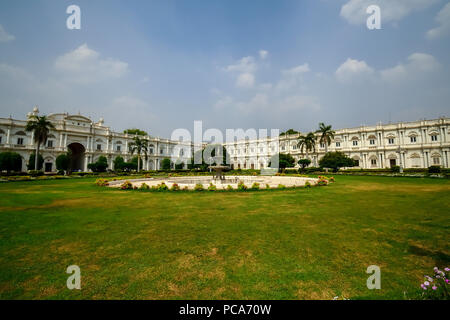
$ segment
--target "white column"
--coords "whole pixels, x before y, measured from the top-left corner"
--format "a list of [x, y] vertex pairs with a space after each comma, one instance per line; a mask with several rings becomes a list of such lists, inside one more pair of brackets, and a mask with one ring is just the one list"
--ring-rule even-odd
[[84, 166], [84, 170], [82, 171], [87, 172], [88, 170], [88, 155], [85, 155]]
[[7, 129], [7, 137], [6, 144], [10, 144], [10, 129]]
[[66, 132], [64, 140], [64, 148], [68, 147], [67, 146], [67, 136], [68, 136]]
[[86, 151], [89, 151], [89, 144], [90, 138], [91, 137], [87, 136], [86, 145]]
[[60, 134], [59, 137], [60, 135], [60, 140], [59, 147], [62, 148], [63, 135], [61, 132]]
[[32, 131], [31, 134], [31, 138], [29, 142], [29, 145], [32, 146], [34, 142], [34, 131]]

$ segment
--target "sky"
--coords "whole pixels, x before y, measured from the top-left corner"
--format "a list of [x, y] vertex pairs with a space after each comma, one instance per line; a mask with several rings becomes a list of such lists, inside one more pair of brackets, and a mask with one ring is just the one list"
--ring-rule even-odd
[[[295, 129], [304, 132], [317, 129], [319, 121], [330, 124], [336, 129], [401, 121], [410, 121], [450, 116], [450, 0], [147, 0], [70, 0], [1, 0], [0, 5], [0, 117], [23, 119], [37, 104], [42, 114], [65, 112], [86, 115], [94, 121], [104, 118], [105, 124], [117, 131], [137, 127], [155, 136], [168, 137], [176, 128], [186, 128], [192, 132], [195, 119], [203, 121], [203, 128], [234, 129]], [[65, 11], [72, 4], [81, 8], [81, 30], [69, 30], [65, 24], [69, 16]], [[369, 30], [365, 22], [369, 16], [365, 11], [371, 4], [380, 6], [381, 29]]]

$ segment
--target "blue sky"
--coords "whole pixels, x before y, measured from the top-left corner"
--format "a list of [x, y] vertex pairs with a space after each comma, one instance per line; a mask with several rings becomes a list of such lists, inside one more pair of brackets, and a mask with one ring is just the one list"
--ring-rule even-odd
[[[403, 121], [449, 116], [450, 76], [450, 3], [444, 0], [333, 0], [278, 1], [234, 0], [119, 1], [4, 0], [0, 4], [0, 117], [22, 118], [37, 104], [43, 114], [64, 111], [89, 115], [94, 121], [103, 116], [106, 124], [117, 130], [129, 127], [140, 127], [155, 135], [168, 137], [175, 128], [192, 129], [194, 120], [202, 120], [205, 128], [268, 128], [313, 130], [321, 120], [339, 128], [392, 121]], [[382, 30], [367, 30], [365, 7], [377, 3], [381, 8]], [[81, 30], [67, 30], [66, 25], [66, 9], [71, 3], [81, 7]]]

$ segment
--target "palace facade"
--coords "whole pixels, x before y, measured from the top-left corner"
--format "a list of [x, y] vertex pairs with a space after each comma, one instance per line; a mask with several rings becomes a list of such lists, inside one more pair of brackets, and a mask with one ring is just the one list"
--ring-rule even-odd
[[[134, 156], [129, 151], [129, 144], [133, 141], [134, 135], [115, 132], [105, 125], [102, 118], [98, 122], [94, 122], [90, 119], [81, 115], [70, 115], [66, 113], [49, 114], [47, 118], [55, 125], [55, 130], [51, 130], [46, 144], [42, 146], [40, 153], [44, 159], [43, 169], [47, 172], [52, 172], [56, 171], [55, 159], [61, 154], [71, 151], [73, 160], [72, 167], [74, 171], [88, 171], [88, 164], [97, 161], [100, 156], [105, 156], [108, 161], [109, 169], [114, 170], [114, 159], [120, 155], [127, 162]], [[22, 171], [27, 171], [27, 164], [30, 156], [36, 149], [32, 132], [25, 131], [27, 121], [4, 118], [0, 118], [0, 152], [11, 151], [19, 153], [22, 158]], [[161, 168], [161, 161], [166, 158], [170, 158], [176, 146], [180, 149], [178, 160], [186, 167], [194, 144], [187, 142], [173, 141], [150, 136], [144, 137], [148, 142], [148, 158], [143, 160], [143, 170], [157, 170]], [[26, 116], [36, 115], [40, 112], [37, 107]]]
[[[434, 120], [426, 120], [369, 126], [363, 126], [355, 128], [336, 130], [335, 138], [329, 146], [318, 143], [314, 151], [308, 153], [308, 158], [312, 161], [311, 166], [318, 166], [319, 161], [327, 151], [341, 151], [356, 161], [359, 167], [364, 169], [387, 168], [397, 165], [407, 168], [427, 168], [433, 165], [449, 168], [450, 146], [450, 118], [441, 118]], [[105, 156], [108, 160], [109, 169], [114, 170], [114, 159], [120, 155], [127, 162], [134, 156], [129, 151], [129, 145], [135, 136], [112, 131], [101, 118], [97, 123], [81, 115], [70, 115], [66, 113], [48, 114], [48, 118], [54, 125], [56, 129], [51, 131], [47, 143], [41, 147], [41, 153], [44, 159], [44, 171], [49, 172], [56, 171], [55, 159], [58, 155], [71, 151], [73, 160], [72, 169], [80, 171], [88, 171], [88, 164], [96, 161], [101, 156]], [[267, 168], [271, 157], [278, 153], [289, 153], [297, 160], [306, 158], [305, 149], [302, 153], [297, 145], [300, 132], [298, 134], [264, 138], [253, 140], [246, 139], [224, 144], [230, 156], [231, 166], [235, 169], [256, 169]], [[26, 171], [29, 157], [35, 150], [33, 134], [25, 130], [27, 120], [17, 120], [10, 118], [0, 118], [0, 152], [11, 151], [19, 153], [22, 158], [22, 170]], [[195, 146], [192, 142], [175, 141], [148, 136], [148, 157], [142, 161], [144, 170], [161, 170], [161, 161], [167, 157], [174, 162], [183, 163], [185, 168], [191, 157]], [[35, 107], [27, 116], [36, 115], [40, 112]]]

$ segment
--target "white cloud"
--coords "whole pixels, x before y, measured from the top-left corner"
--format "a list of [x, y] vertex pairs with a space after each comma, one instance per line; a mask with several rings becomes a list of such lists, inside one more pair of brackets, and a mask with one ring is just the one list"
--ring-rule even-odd
[[259, 53], [260, 58], [264, 60], [265, 59], [266, 59], [269, 53], [268, 51], [264, 50], [260, 50]]
[[0, 42], [8, 42], [14, 40], [15, 38], [14, 36], [6, 32], [6, 31], [1, 24], [0, 27]]
[[255, 78], [253, 74], [249, 73], [243, 73], [239, 75], [236, 82], [236, 86], [238, 87], [245, 88], [249, 88], [253, 87], [255, 82]]
[[441, 0], [351, 0], [342, 6], [340, 15], [352, 24], [361, 24], [365, 23], [369, 15], [366, 13], [366, 9], [371, 5], [378, 5], [381, 10], [381, 19], [382, 23], [399, 21], [413, 12], [425, 9]]
[[365, 75], [369, 75], [373, 73], [374, 70], [364, 61], [360, 61], [349, 58], [336, 70], [336, 75], [337, 79], [341, 82], [348, 82]]
[[433, 39], [445, 36], [450, 35], [450, 3], [449, 1], [443, 8], [436, 16], [436, 20], [439, 25], [439, 27], [432, 29], [427, 32], [427, 36], [429, 39]]
[[408, 58], [406, 64], [398, 64], [397, 66], [387, 69], [381, 71], [381, 76], [383, 80], [393, 83], [398, 83], [410, 80], [416, 80], [422, 78], [424, 74], [433, 72], [437, 70], [440, 65], [436, 59], [432, 55], [421, 53], [412, 53]]
[[284, 70], [283, 73], [283, 74], [288, 75], [297, 75], [309, 72], [310, 70], [309, 65], [310, 64], [306, 63], [302, 65], [300, 65], [298, 66], [288, 70]]
[[89, 48], [86, 43], [76, 49], [57, 58], [54, 65], [56, 69], [64, 75], [67, 80], [79, 83], [86, 84], [103, 81], [109, 79], [116, 79], [121, 77], [127, 73], [128, 69], [128, 64], [124, 62], [110, 58], [102, 59], [99, 53]]
[[228, 66], [225, 69], [226, 71], [231, 72], [252, 73], [254, 73], [257, 69], [257, 65], [254, 58], [255, 57], [249, 56], [245, 57], [244, 57], [236, 63]]

